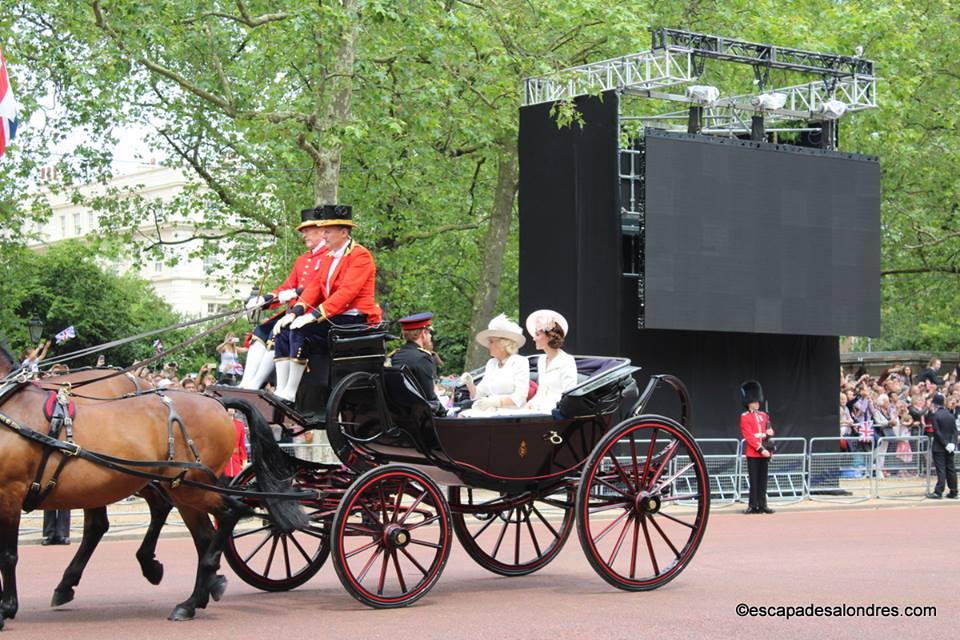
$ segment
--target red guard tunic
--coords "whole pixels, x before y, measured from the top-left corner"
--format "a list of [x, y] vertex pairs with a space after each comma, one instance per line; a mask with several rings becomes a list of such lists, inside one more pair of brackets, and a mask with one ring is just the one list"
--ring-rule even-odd
[[376, 324], [382, 320], [382, 310], [375, 300], [376, 266], [372, 255], [367, 249], [351, 239], [333, 273], [329, 274], [333, 259], [332, 253], [327, 252], [320, 261], [317, 277], [312, 278], [306, 286], [296, 305], [308, 312], [317, 310], [322, 318], [330, 318], [353, 310], [367, 315], [367, 324]]
[[[322, 258], [326, 255], [327, 251], [325, 245], [315, 250], [308, 251], [301, 255], [296, 259], [290, 272], [284, 281], [276, 288], [271, 292], [276, 298], [280, 291], [288, 289], [296, 289], [301, 288], [305, 289], [308, 284], [315, 276], [319, 272]], [[294, 306], [296, 298], [288, 302], [288, 306]]]
[[763, 458], [763, 454], [758, 451], [758, 448], [762, 446], [767, 437], [766, 431], [770, 426], [769, 416], [766, 412], [760, 411], [753, 412], [748, 411], [741, 413], [740, 423], [741, 433], [745, 443], [744, 449], [746, 457]]

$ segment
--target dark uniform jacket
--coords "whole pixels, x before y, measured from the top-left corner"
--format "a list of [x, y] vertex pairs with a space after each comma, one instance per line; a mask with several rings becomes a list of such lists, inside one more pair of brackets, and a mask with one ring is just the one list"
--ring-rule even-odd
[[946, 451], [946, 444], [953, 442], [956, 446], [958, 433], [956, 422], [956, 418], [946, 408], [939, 408], [933, 416], [933, 436], [932, 451], [937, 452], [942, 452]]
[[416, 343], [408, 342], [391, 354], [391, 365], [395, 367], [406, 366], [413, 374], [422, 389], [425, 398], [429, 401], [438, 401], [434, 388], [434, 380], [436, 376], [436, 365], [431, 353], [421, 348]]

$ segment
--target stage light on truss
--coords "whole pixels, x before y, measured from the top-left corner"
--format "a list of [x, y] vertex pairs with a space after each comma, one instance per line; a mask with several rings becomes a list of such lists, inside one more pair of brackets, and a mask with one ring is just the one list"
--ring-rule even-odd
[[833, 120], [839, 119], [847, 110], [847, 106], [845, 103], [835, 99], [830, 99], [823, 102], [818, 112], [826, 119]]
[[772, 92], [758, 95], [751, 98], [751, 104], [761, 110], [775, 110], [783, 108], [787, 100], [787, 95], [779, 92]]
[[709, 105], [715, 103], [719, 98], [720, 94], [720, 90], [716, 87], [708, 85], [692, 85], [687, 88], [687, 95], [692, 101], [700, 104]]

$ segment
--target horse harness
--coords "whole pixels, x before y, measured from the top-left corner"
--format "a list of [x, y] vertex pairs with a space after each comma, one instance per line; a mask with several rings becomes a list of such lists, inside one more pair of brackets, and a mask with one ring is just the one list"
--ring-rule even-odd
[[[37, 509], [56, 487], [62, 470], [69, 459], [79, 457], [117, 471], [153, 480], [169, 483], [171, 488], [184, 484], [211, 488], [207, 484], [186, 480], [185, 475], [191, 470], [201, 470], [216, 484], [217, 476], [211, 469], [202, 463], [200, 454], [171, 398], [158, 391], [154, 392], [168, 409], [167, 429], [168, 433], [168, 455], [166, 461], [145, 461], [124, 459], [83, 449], [73, 439], [73, 421], [76, 415], [76, 407], [70, 396], [70, 386], [65, 386], [56, 391], [50, 391], [43, 406], [44, 414], [50, 425], [49, 432], [45, 434], [18, 423], [7, 415], [0, 413], [0, 423], [22, 436], [43, 446], [44, 451], [34, 479], [29, 488], [22, 507], [25, 513]], [[175, 459], [175, 425], [180, 432], [195, 461], [179, 461]], [[22, 378], [0, 385], [0, 405], [28, 382]], [[44, 487], [42, 479], [51, 455], [59, 451], [61, 457], [51, 477]], [[172, 477], [128, 467], [163, 467], [180, 469], [179, 473]], [[62, 432], [65, 439], [59, 439]]]

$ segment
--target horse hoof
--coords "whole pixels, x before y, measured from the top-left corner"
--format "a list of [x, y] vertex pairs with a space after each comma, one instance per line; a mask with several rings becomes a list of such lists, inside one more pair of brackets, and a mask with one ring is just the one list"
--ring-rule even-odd
[[143, 576], [153, 585], [159, 585], [163, 579], [164, 569], [162, 563], [154, 560], [153, 562], [143, 567]]
[[184, 621], [193, 619], [195, 615], [195, 610], [193, 607], [189, 607], [182, 605], [177, 605], [168, 618], [170, 621]]
[[221, 575], [216, 575], [211, 580], [209, 589], [210, 595], [214, 601], [219, 601], [225, 592], [227, 585], [227, 580], [225, 576]]
[[51, 607], [57, 607], [68, 603], [74, 600], [75, 592], [73, 588], [61, 591], [62, 590], [55, 590], [51, 602]]

